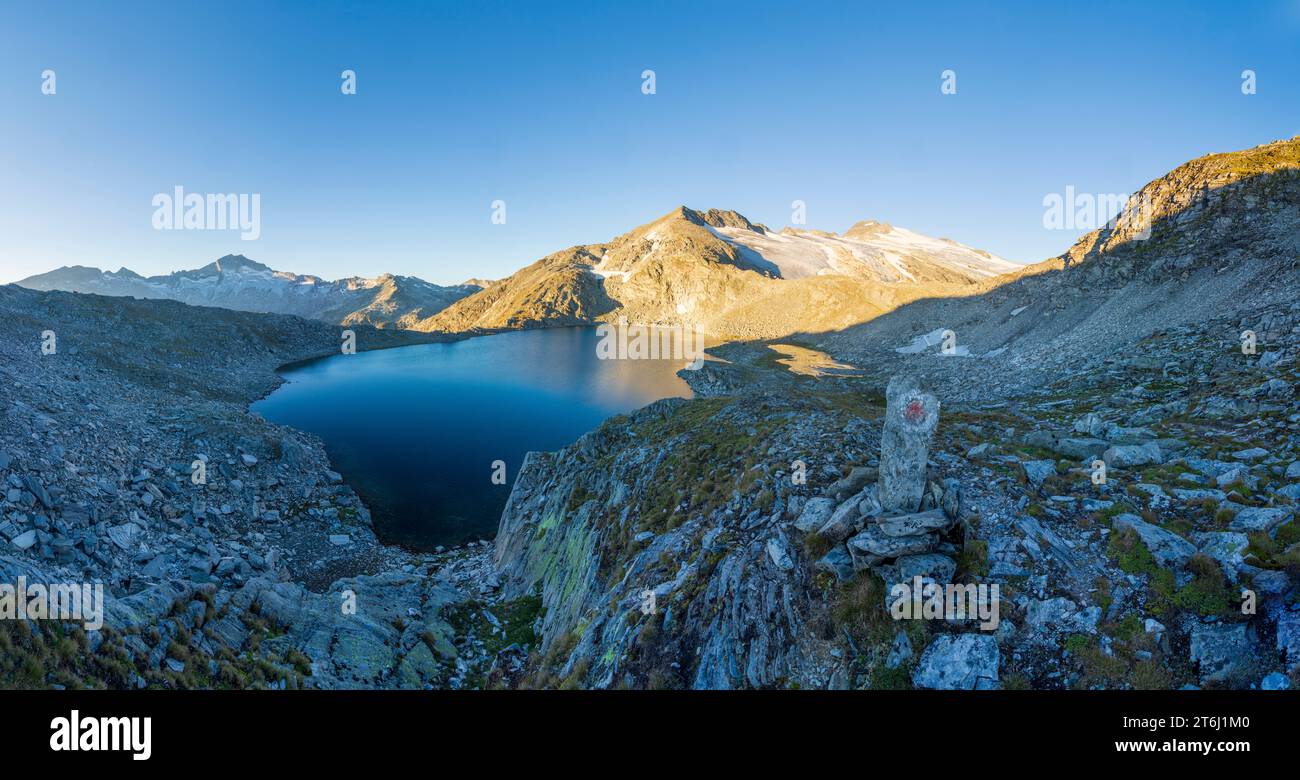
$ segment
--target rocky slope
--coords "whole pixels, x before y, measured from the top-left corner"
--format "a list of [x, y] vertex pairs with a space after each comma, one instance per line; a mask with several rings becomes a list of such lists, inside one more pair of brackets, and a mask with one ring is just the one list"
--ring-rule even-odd
[[931, 353], [939, 352], [937, 333], [951, 329], [960, 352], [996, 356], [1005, 351], [1015, 358], [1014, 368], [999, 373], [1031, 379], [1036, 366], [1059, 372], [1066, 361], [1087, 360], [1092, 366], [1118, 348], [1160, 329], [1194, 323], [1230, 312], [1246, 304], [1289, 301], [1300, 276], [1300, 137], [1236, 152], [1206, 156], [1190, 162], [1145, 186], [1113, 226], [1088, 233], [1060, 257], [987, 282], [964, 297], [920, 301], [897, 309], [867, 324], [824, 336], [811, 332], [806, 337], [840, 359], [863, 366], [930, 333]]
[[[1152, 222], [1148, 240], [1132, 216], [1084, 238], [1065, 256], [1016, 274], [980, 283], [965, 297], [913, 302], [858, 328], [721, 347], [722, 360], [683, 374], [700, 398], [662, 403], [608, 423], [562, 452], [533, 455], [517, 480], [495, 547], [505, 593], [541, 596], [540, 647], [517, 677], [516, 684], [615, 687], [1029, 687], [1050, 688], [1287, 687], [1300, 682], [1300, 421], [1295, 401], [1300, 304], [1294, 304], [1300, 189], [1298, 139], [1194, 161], [1143, 189]], [[942, 404], [920, 517], [882, 518], [876, 479], [890, 446], [883, 437], [882, 388], [902, 372], [919, 377]], [[1001, 621], [994, 632], [982, 632], [968, 620], [895, 621], [886, 610], [887, 584], [904, 569], [943, 582], [1000, 586]], [[883, 549], [878, 527], [902, 527], [925, 547]], [[962, 349], [944, 357], [939, 341], [920, 338], [952, 328]]]
[[[741, 688], [1019, 687], [1062, 688], [1285, 687], [1300, 681], [1300, 415], [1295, 404], [1300, 305], [1275, 305], [1164, 332], [1110, 356], [1103, 370], [1059, 373], [1051, 383], [1016, 391], [994, 403], [974, 401], [979, 380], [954, 369], [937, 383], [942, 407], [920, 515], [880, 516], [882, 460], [890, 455], [878, 382], [873, 376], [794, 377], [778, 392], [755, 386], [712, 398], [664, 401], [610, 422], [558, 453], [531, 455], [516, 483], [496, 541], [495, 558], [507, 596], [541, 596], [540, 645], [514, 683], [523, 686]], [[999, 585], [1000, 622], [991, 632], [966, 619], [895, 621], [887, 610], [889, 586], [916, 572], [940, 583]], [[872, 525], [938, 529], [940, 535], [911, 548], [916, 536], [879, 536]], [[1262, 334], [1259, 355], [1242, 355], [1237, 334], [1246, 327]], [[1107, 481], [1094, 482], [1097, 459], [1108, 465]], [[1242, 587], [1255, 593], [1250, 611], [1243, 611]], [[645, 611], [645, 591], [654, 593], [654, 610]]]
[[800, 330], [832, 330], [863, 322], [908, 301], [926, 296], [956, 294], [983, 280], [1019, 267], [981, 251], [879, 223], [860, 223], [844, 235], [788, 229], [776, 234], [732, 211], [696, 211], [683, 207], [607, 243], [574, 247], [552, 255], [414, 325], [417, 330], [453, 332], [586, 324], [625, 318], [632, 324], [698, 326], [715, 339], [772, 337]]
[[213, 306], [235, 310], [297, 315], [338, 324], [404, 328], [439, 311], [454, 302], [481, 289], [483, 285], [469, 283], [444, 288], [413, 277], [385, 275], [372, 279], [355, 277], [329, 282], [317, 277], [273, 270], [241, 255], [227, 255], [203, 267], [162, 276], [143, 277], [125, 268], [113, 273], [80, 266], [62, 268], [19, 281], [17, 285], [36, 290], [53, 290], [150, 299], [168, 299], [196, 305]]
[[[108, 601], [103, 631], [83, 631], [80, 622], [0, 620], [0, 687], [414, 687], [458, 685], [486, 674], [493, 634], [474, 601], [488, 578], [485, 546], [420, 557], [377, 543], [365, 506], [331, 469], [319, 440], [251, 415], [247, 404], [275, 387], [277, 365], [338, 350], [340, 328], [301, 318], [192, 307], [175, 302], [36, 292], [13, 286], [0, 287], [0, 583], [101, 583]], [[370, 349], [430, 338], [357, 326], [358, 349]], [[342, 594], [356, 593], [356, 610], [344, 611]], [[203, 464], [203, 481], [195, 482], [195, 462]]]

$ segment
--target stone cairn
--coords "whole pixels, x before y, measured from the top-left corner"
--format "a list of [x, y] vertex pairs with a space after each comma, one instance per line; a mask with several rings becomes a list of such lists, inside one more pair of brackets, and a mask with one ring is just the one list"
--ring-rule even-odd
[[799, 530], [820, 535], [836, 545], [816, 563], [816, 569], [829, 572], [842, 581], [852, 580], [860, 571], [871, 570], [887, 583], [908, 582], [918, 575], [938, 583], [951, 583], [956, 567], [957, 545], [946, 540], [960, 513], [960, 488], [956, 479], [932, 480], [926, 470], [930, 445], [939, 417], [939, 403], [933, 394], [922, 390], [913, 377], [897, 376], [890, 380], [886, 393], [887, 405], [878, 467], [860, 466], [828, 488], [824, 496], [808, 500], [794, 524]]

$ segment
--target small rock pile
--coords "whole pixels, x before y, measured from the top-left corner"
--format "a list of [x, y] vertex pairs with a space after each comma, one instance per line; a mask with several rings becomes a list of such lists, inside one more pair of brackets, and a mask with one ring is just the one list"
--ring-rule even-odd
[[922, 391], [914, 379], [902, 376], [891, 379], [886, 394], [887, 406], [878, 467], [859, 467], [827, 489], [826, 496], [810, 499], [794, 524], [801, 531], [818, 534], [836, 545], [815, 564], [818, 570], [829, 572], [842, 581], [852, 580], [861, 571], [871, 571], [884, 579], [887, 585], [911, 581], [916, 576], [939, 583], [950, 582], [956, 570], [955, 557], [961, 550], [950, 538], [960, 516], [960, 487], [955, 479], [931, 480], [927, 467], [930, 441], [938, 421], [939, 403], [932, 394]]

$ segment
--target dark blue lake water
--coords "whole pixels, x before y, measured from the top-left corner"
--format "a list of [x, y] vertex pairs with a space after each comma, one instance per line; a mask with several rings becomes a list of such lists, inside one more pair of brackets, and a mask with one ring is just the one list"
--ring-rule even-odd
[[[282, 374], [288, 382], [251, 408], [267, 419], [320, 435], [335, 467], [370, 506], [377, 532], [384, 541], [423, 550], [493, 536], [516, 473], [527, 450], [558, 450], [608, 418], [665, 397], [690, 397], [689, 387], [674, 373], [685, 365], [681, 360], [598, 360], [595, 329], [566, 328], [505, 333], [443, 344], [420, 345], [325, 358], [288, 369]], [[492, 484], [494, 460], [506, 462], [506, 485]]]

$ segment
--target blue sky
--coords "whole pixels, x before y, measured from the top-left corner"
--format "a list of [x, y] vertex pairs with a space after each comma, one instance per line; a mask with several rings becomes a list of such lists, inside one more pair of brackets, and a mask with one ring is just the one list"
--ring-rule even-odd
[[[159, 274], [240, 252], [277, 268], [331, 278], [394, 272], [448, 284], [470, 277], [499, 278], [554, 250], [610, 238], [677, 206], [733, 208], [774, 228], [790, 223], [790, 201], [806, 202], [808, 227], [841, 231], [859, 219], [879, 219], [1032, 263], [1061, 252], [1078, 234], [1043, 228], [1043, 196], [1064, 191], [1127, 193], [1192, 157], [1300, 135], [1300, 2], [789, 3], [171, 2], [9, 4], [0, 16], [0, 283], [70, 263]], [[151, 198], [180, 184], [189, 192], [260, 193], [261, 238], [242, 242], [236, 232], [153, 230]], [[958, 94], [940, 94], [940, 72], [956, 70]], [[357, 72], [357, 95], [340, 94], [340, 71]], [[1257, 72], [1258, 94], [1241, 94], [1241, 71]], [[57, 94], [41, 94], [41, 71], [56, 71]], [[656, 95], [641, 94], [641, 72], [656, 70]], [[491, 202], [507, 202], [507, 224], [491, 224]]]

